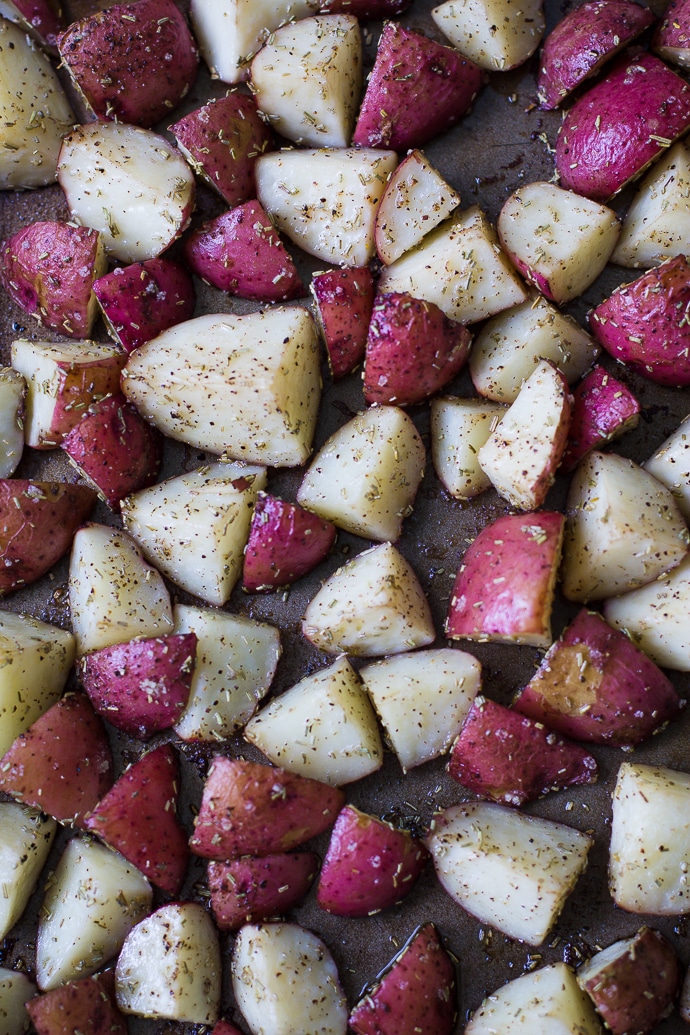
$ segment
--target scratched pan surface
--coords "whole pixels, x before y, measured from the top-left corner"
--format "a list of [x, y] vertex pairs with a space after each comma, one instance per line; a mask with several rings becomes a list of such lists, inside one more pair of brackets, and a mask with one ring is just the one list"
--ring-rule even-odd
[[[690, 960], [685, 920], [635, 917], [614, 908], [606, 882], [610, 813], [610, 795], [617, 770], [626, 755], [613, 748], [594, 749], [601, 771], [597, 786], [556, 794], [528, 808], [529, 812], [565, 822], [596, 835], [589, 865], [547, 942], [536, 951], [483, 928], [442, 893], [430, 867], [401, 907], [363, 920], [342, 920], [323, 913], [315, 906], [313, 893], [291, 917], [321, 933], [335, 955], [350, 1004], [422, 921], [434, 920], [459, 962], [459, 1032], [484, 995], [527, 969], [561, 959], [575, 965], [594, 948], [633, 933], [645, 920], [669, 937], [685, 964]], [[523, 183], [552, 177], [553, 165], [549, 148], [554, 142], [561, 115], [541, 113], [534, 108], [536, 57], [517, 72], [492, 77], [468, 119], [424, 149], [445, 178], [462, 193], [463, 205], [479, 203], [494, 220], [506, 196]], [[441, 632], [453, 579], [467, 544], [484, 525], [507, 509], [493, 491], [466, 505], [448, 498], [429, 465], [413, 514], [406, 522], [400, 548], [414, 566], [431, 601], [438, 637], [436, 646], [446, 645]], [[330, 661], [303, 641], [299, 629], [304, 608], [325, 576], [370, 542], [340, 533], [332, 556], [309, 578], [301, 580], [288, 594], [251, 598], [236, 590], [227, 609], [276, 624], [281, 630], [284, 650], [272, 692], [278, 693]], [[443, 760], [403, 775], [395, 757], [388, 751], [381, 772], [347, 789], [347, 799], [363, 809], [423, 826], [437, 809], [470, 797], [445, 774]], [[615, 447], [624, 455], [643, 461], [690, 410], [687, 391], [661, 389], [619, 368], [616, 374], [632, 387], [642, 404], [641, 424]], [[529, 677], [541, 656], [533, 648], [483, 645], [472, 649], [483, 665], [485, 694], [505, 703]], [[70, 619], [65, 587], [67, 566], [65, 561], [44, 581], [1, 602], [1, 608], [27, 612], [68, 628]], [[30, 193], [0, 194], [0, 235], [4, 237], [35, 219], [67, 216], [58, 187]], [[357, 374], [334, 387], [325, 371], [316, 447], [364, 404]], [[689, 770], [690, 710], [681, 720], [635, 752], [635, 759]], [[33, 968], [37, 917], [41, 896], [38, 888], [22, 921], [0, 946], [0, 965]], [[177, 743], [184, 773], [183, 822], [191, 829], [193, 806], [198, 804], [211, 750]], [[39, 454], [28, 450], [17, 476], [75, 479], [61, 452]], [[0, 314], [3, 361], [8, 363], [10, 341], [17, 336], [44, 337], [33, 322], [3, 298]], [[618, 283], [635, 276], [612, 266], [569, 310], [580, 319]], [[170, 442], [166, 455], [165, 476], [198, 466], [204, 454]], [[245, 311], [251, 307], [199, 285], [199, 311]], [[226, 89], [202, 72], [182, 110], [190, 110]], [[402, 21], [439, 39], [430, 17], [431, 1], [417, 0]], [[194, 1026], [131, 1018], [132, 1035], [182, 1032]], [[268, 490], [294, 499], [300, 472], [270, 472]], [[204, 901], [204, 866], [193, 859], [182, 897]], [[140, 756], [141, 744], [112, 732], [117, 764], [122, 766]], [[220, 201], [200, 187], [196, 221], [221, 211]], [[558, 598], [554, 614], [554, 635], [559, 633], [577, 609]], [[428, 445], [428, 406], [419, 406], [410, 413]], [[222, 747], [229, 755], [259, 756], [238, 737]], [[562, 507], [568, 483], [559, 477], [546, 506]], [[224, 996], [224, 1015], [237, 1020], [226, 965]], [[676, 1014], [658, 1028], [660, 1035], [680, 1033], [686, 1027]], [[569, 7], [546, 2], [549, 29]], [[367, 52], [372, 58], [380, 25], [371, 25], [366, 32]], [[70, 831], [61, 832], [47, 867], [54, 867]], [[459, 395], [471, 393], [469, 378], [463, 374], [450, 388]], [[296, 256], [305, 277], [318, 265], [305, 256]], [[115, 519], [101, 504], [93, 518], [112, 524]], [[91, 8], [80, 2], [69, 7], [70, 17], [79, 17]], [[671, 674], [676, 687], [687, 696], [688, 678]], [[222, 955], [227, 963], [232, 939], [224, 938]], [[323, 853], [328, 839], [323, 836], [315, 846]], [[177, 600], [191, 599], [170, 587]], [[94, 336], [106, 340], [101, 324]]]

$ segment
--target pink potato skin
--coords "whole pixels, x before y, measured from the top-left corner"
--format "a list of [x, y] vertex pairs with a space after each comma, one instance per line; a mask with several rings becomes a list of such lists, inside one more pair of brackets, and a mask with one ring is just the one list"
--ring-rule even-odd
[[626, 386], [606, 371], [604, 367], [598, 365], [593, 368], [573, 391], [573, 402], [567, 446], [560, 467], [563, 472], [571, 472], [584, 456], [610, 442], [637, 425], [640, 411], [639, 402]]
[[238, 297], [269, 303], [289, 300], [304, 295], [305, 291], [292, 259], [258, 200], [251, 200], [202, 225], [189, 236], [184, 247], [185, 258], [192, 271], [211, 285]]
[[544, 41], [537, 84], [540, 106], [544, 111], [556, 108], [564, 98], [586, 79], [596, 74], [606, 62], [614, 57], [655, 21], [653, 11], [627, 0], [593, 0], [570, 12], [558, 23]]
[[221, 1019], [215, 1025], [211, 1031], [211, 1035], [245, 1035], [242, 1031], [233, 1024], [225, 1020]]
[[353, 137], [353, 145], [402, 151], [421, 146], [433, 137], [447, 130], [468, 112], [485, 80], [484, 72], [455, 50], [434, 41], [395, 22], [387, 22], [380, 37], [375, 64], [371, 72]]
[[604, 79], [588, 90], [570, 109], [561, 126], [556, 144], [555, 160], [561, 186], [597, 201], [605, 202], [638, 176], [677, 138], [690, 127], [690, 86], [650, 52], [625, 55]]
[[246, 592], [266, 592], [293, 582], [312, 570], [326, 557], [335, 539], [336, 527], [299, 506], [260, 492], [255, 505], [244, 558], [243, 587]]
[[217, 927], [222, 931], [236, 931], [244, 924], [264, 921], [283, 915], [306, 896], [318, 869], [317, 855], [309, 852], [275, 854], [260, 858], [249, 856], [228, 862], [210, 861], [208, 865], [208, 882], [211, 898], [211, 906]]
[[74, 1035], [75, 1031], [87, 1035], [127, 1035], [127, 1021], [115, 1004], [114, 985], [112, 970], [96, 976], [68, 982], [61, 987], [34, 997], [26, 1004], [27, 1012], [38, 1035]]
[[652, 47], [662, 58], [687, 68], [690, 61], [690, 0], [671, 0], [665, 11], [663, 19], [657, 27], [652, 42]]
[[331, 373], [335, 381], [353, 371], [364, 357], [368, 330], [373, 308], [375, 291], [373, 273], [366, 267], [336, 269], [314, 275], [310, 286], [315, 302], [315, 313], [326, 347]]
[[473, 792], [492, 801], [519, 807], [525, 803], [566, 787], [595, 782], [597, 775], [596, 760], [580, 746], [563, 740], [546, 727], [486, 698], [476, 698], [466, 718], [461, 731], [453, 745], [447, 769], [449, 775]]
[[610, 355], [653, 382], [674, 387], [690, 386], [690, 329], [685, 315], [690, 304], [690, 265], [684, 255], [678, 255], [644, 274], [633, 282], [618, 288], [589, 314], [589, 326], [597, 340]]
[[74, 534], [96, 504], [96, 492], [87, 486], [56, 482], [35, 482], [22, 479], [0, 479], [0, 584], [0, 596], [34, 582], [47, 572], [71, 547]]
[[344, 793], [319, 781], [289, 773], [280, 768], [218, 755], [214, 758], [205, 783], [201, 805], [190, 845], [192, 852], [203, 857], [220, 860], [230, 860], [245, 855], [267, 855], [285, 852], [302, 844], [331, 826], [344, 803]]
[[93, 289], [105, 317], [117, 340], [128, 353], [176, 324], [190, 319], [194, 313], [196, 297], [192, 278], [184, 267], [170, 259], [159, 257], [115, 269], [94, 282]]
[[630, 747], [639, 744], [665, 723], [679, 715], [683, 704], [673, 685], [655, 664], [622, 633], [610, 627], [598, 613], [582, 609], [557, 642], [551, 647], [533, 678], [518, 694], [512, 706], [518, 712], [566, 736], [585, 742]]
[[463, 325], [450, 319], [433, 303], [414, 298], [406, 293], [379, 294], [375, 300], [367, 339], [364, 375], [364, 396], [367, 403], [393, 404], [404, 407], [422, 402], [449, 383], [463, 367], [470, 352], [471, 334]]
[[134, 737], [145, 739], [155, 733], [172, 727], [179, 719], [189, 699], [198, 639], [193, 632], [157, 638], [137, 640], [100, 649], [82, 657], [79, 662], [80, 677], [95, 710], [116, 727]]
[[401, 951], [391, 962], [383, 975], [354, 1008], [349, 1017], [349, 1027], [358, 1035], [417, 1035], [421, 1032], [436, 1035], [449, 1035], [453, 1032], [457, 1015], [457, 994], [455, 966], [442, 944], [433, 923], [426, 923], [417, 930]]
[[64, 19], [60, 7], [49, 0], [10, 0], [18, 13], [17, 24], [21, 25], [29, 35], [36, 39], [52, 54], [57, 53], [57, 37], [64, 28]]
[[317, 895], [318, 906], [330, 913], [351, 918], [368, 916], [396, 905], [411, 891], [429, 859], [427, 849], [406, 830], [397, 830], [385, 822], [348, 805], [340, 813], [335, 823], [320, 876]]
[[259, 116], [256, 103], [251, 96], [232, 91], [189, 113], [169, 128], [196, 173], [218, 192], [231, 208], [256, 197], [254, 169], [258, 157], [273, 146], [273, 134], [269, 127]]
[[113, 784], [113, 759], [105, 728], [84, 694], [68, 694], [49, 709], [25, 732], [18, 737], [0, 762], [0, 788], [18, 801], [40, 809], [60, 822], [81, 825], [84, 816], [92, 810]]
[[80, 421], [90, 405], [111, 395], [119, 393], [121, 372], [126, 362], [127, 353], [119, 352], [106, 358], [80, 363], [65, 362], [57, 366], [57, 383], [54, 389], [53, 408], [49, 426], [41, 435], [39, 441], [31, 444], [38, 449], [51, 449], [61, 445], [64, 438]]
[[149, 128], [167, 115], [186, 95], [196, 76], [199, 60], [196, 45], [183, 14], [173, 0], [138, 0], [130, 4], [117, 4], [104, 11], [99, 11], [72, 23], [58, 38], [59, 55], [97, 118], [112, 119]]

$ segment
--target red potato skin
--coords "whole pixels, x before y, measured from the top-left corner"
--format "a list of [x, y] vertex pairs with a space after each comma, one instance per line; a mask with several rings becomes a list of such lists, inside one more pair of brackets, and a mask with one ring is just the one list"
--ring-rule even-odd
[[353, 371], [364, 357], [369, 324], [373, 310], [375, 291], [373, 273], [366, 267], [351, 267], [314, 274], [310, 287], [315, 303], [315, 313], [325, 344], [332, 378], [337, 380]]
[[236, 931], [245, 923], [262, 921], [282, 916], [306, 896], [318, 869], [317, 855], [309, 852], [275, 854], [260, 858], [248, 856], [230, 862], [210, 861], [208, 865], [208, 882], [211, 898], [211, 906], [216, 924], [221, 931]]
[[369, 916], [395, 905], [404, 899], [414, 886], [429, 858], [426, 848], [406, 830], [397, 830], [385, 822], [348, 805], [340, 813], [334, 826], [320, 876], [317, 897], [318, 906], [333, 914], [352, 918]]
[[39, 449], [51, 449], [61, 445], [64, 438], [82, 419], [87, 408], [94, 403], [111, 395], [119, 393], [120, 387], [120, 375], [127, 359], [127, 354], [123, 352], [107, 358], [83, 363], [62, 364], [57, 373], [57, 384], [50, 427], [43, 438], [35, 447]]
[[318, 781], [288, 773], [279, 768], [218, 755], [214, 759], [205, 783], [201, 804], [190, 846], [194, 854], [217, 860], [230, 860], [246, 855], [264, 856], [289, 851], [327, 829], [334, 821], [344, 802], [343, 792]]
[[336, 527], [299, 506], [260, 492], [254, 508], [244, 560], [243, 587], [246, 592], [266, 592], [293, 582], [312, 570], [326, 557], [336, 537]]
[[95, 710], [116, 727], [136, 738], [143, 739], [175, 725], [185, 708], [190, 694], [198, 638], [193, 632], [157, 638], [137, 640], [100, 649], [82, 657], [78, 662], [80, 677]]
[[251, 199], [256, 195], [254, 169], [258, 156], [273, 147], [274, 138], [272, 131], [259, 115], [256, 103], [252, 97], [233, 91], [191, 112], [169, 127], [195, 172], [217, 191], [231, 208]]
[[542, 511], [536, 513], [527, 513], [503, 516], [482, 530], [466, 551], [453, 588], [446, 630], [449, 638], [495, 639], [543, 633], [547, 620], [544, 612], [549, 603], [549, 588], [554, 567], [558, 565], [565, 518], [561, 513]]
[[566, 787], [594, 783], [597, 776], [596, 760], [580, 746], [562, 739], [546, 727], [486, 698], [477, 698], [474, 703], [452, 748], [447, 770], [449, 775], [471, 791], [489, 800], [519, 807], [525, 803]]
[[386, 22], [380, 38], [375, 63], [370, 75], [353, 137], [353, 145], [402, 151], [418, 147], [449, 128], [468, 113], [486, 77], [484, 72], [454, 49], [438, 43], [395, 22]]
[[605, 202], [638, 176], [677, 138], [690, 127], [690, 86], [650, 52], [624, 56], [604, 79], [588, 90], [573, 106], [567, 114], [558, 134], [555, 155], [556, 169], [561, 186], [597, 201]]
[[289, 300], [304, 295], [305, 291], [292, 259], [260, 203], [253, 199], [202, 225], [188, 237], [184, 249], [186, 261], [193, 272], [211, 285], [238, 297], [269, 303]]
[[455, 966], [444, 948], [432, 923], [427, 923], [420, 927], [391, 963], [382, 977], [355, 1007], [349, 1016], [349, 1027], [358, 1035], [417, 1035], [421, 1032], [430, 1035], [452, 1035], [457, 1015], [457, 992]]
[[18, 801], [40, 809], [60, 822], [81, 825], [84, 817], [108, 791], [113, 781], [113, 759], [105, 728], [84, 694], [68, 694], [49, 709], [25, 732], [18, 737], [0, 762], [0, 789]]
[[109, 971], [102, 974], [67, 983], [61, 987], [34, 997], [25, 1006], [38, 1035], [73, 1035], [76, 1031], [84, 1035], [127, 1035], [127, 1021], [115, 1004], [113, 974]]
[[[667, 50], [675, 50], [686, 51], [690, 50], [690, 0], [671, 0], [666, 9], [663, 19], [657, 27], [652, 42], [652, 49], [661, 52], [661, 56], [667, 60], [674, 61], [673, 57]], [[687, 57], [682, 64], [687, 65]]]
[[194, 314], [196, 297], [192, 278], [184, 267], [170, 259], [159, 257], [116, 269], [93, 282], [93, 289], [105, 318], [118, 342], [129, 353], [174, 325], [192, 318]]
[[551, 647], [533, 678], [518, 694], [512, 706], [518, 712], [546, 725], [557, 732], [581, 741], [625, 747], [633, 747], [649, 737], [664, 724], [679, 715], [683, 704], [673, 685], [651, 660], [622, 633], [610, 627], [598, 613], [582, 609], [557, 642]]
[[561, 470], [568, 473], [573, 470], [584, 456], [594, 449], [598, 449], [637, 426], [640, 412], [639, 402], [626, 386], [610, 374], [602, 366], [596, 365], [573, 391], [573, 402], [567, 446], [561, 464]]
[[49, 571], [71, 547], [74, 534], [89, 515], [96, 502], [96, 492], [87, 486], [56, 482], [37, 482], [13, 478], [0, 480], [0, 554], [2, 561], [0, 568], [0, 596], [32, 583]]
[[93, 282], [102, 272], [100, 265], [105, 263], [99, 256], [99, 233], [95, 230], [58, 221], [37, 221], [19, 231], [3, 244], [0, 256], [0, 280], [9, 297], [24, 311], [37, 318], [42, 325], [73, 339], [87, 339], [91, 333], [95, 313], [89, 311]]
[[687, 309], [690, 305], [690, 265], [684, 255], [679, 255], [646, 273], [631, 283], [618, 288], [589, 314], [590, 329], [598, 341], [609, 354], [644, 377], [658, 384], [679, 387], [690, 386], [690, 330], [686, 318]]
[[126, 496], [155, 483], [161, 466], [163, 453], [163, 438], [156, 429], [145, 421], [121, 393], [95, 403], [83, 418], [62, 440], [62, 447], [78, 469], [96, 488], [99, 494], [112, 510], [119, 511], [121, 500]]
[[119, 4], [74, 22], [58, 38], [58, 48], [61, 59], [97, 118], [112, 119], [149, 128], [170, 113], [186, 95], [196, 76], [199, 60], [197, 48], [184, 16], [173, 0], [139, 0], [130, 4]]
[[563, 99], [586, 79], [594, 75], [611, 59], [627, 46], [655, 21], [654, 14], [649, 9], [627, 0], [593, 0], [570, 12], [558, 23], [544, 41], [537, 83], [540, 106], [543, 110], [551, 110], [559, 106]]
[[245, 1035], [242, 1031], [233, 1024], [225, 1020], [222, 1019], [217, 1022], [211, 1031], [211, 1035]]
[[32, 36], [37, 39], [50, 53], [57, 53], [57, 37], [64, 28], [64, 20], [59, 5], [51, 3], [50, 0], [11, 0], [19, 15], [17, 22]]
[[187, 836], [176, 815], [179, 780], [179, 764], [172, 745], [165, 744], [149, 752], [125, 771], [110, 790], [84, 820], [83, 826], [100, 837], [108, 845], [118, 851], [154, 884], [169, 895], [176, 896], [183, 882], [188, 857]]
[[364, 373], [364, 396], [367, 403], [393, 404], [405, 407], [424, 401], [449, 383], [463, 367], [468, 357], [472, 338], [466, 327], [448, 318], [435, 304], [414, 298], [406, 293], [379, 294], [375, 301], [367, 339]]

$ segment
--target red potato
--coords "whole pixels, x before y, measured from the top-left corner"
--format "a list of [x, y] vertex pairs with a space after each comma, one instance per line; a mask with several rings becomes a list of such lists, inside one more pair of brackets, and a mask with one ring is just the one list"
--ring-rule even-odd
[[391, 962], [383, 975], [358, 1003], [351, 1013], [348, 1022], [351, 1029], [360, 1035], [452, 1035], [457, 1015], [457, 995], [455, 965], [441, 942], [433, 923], [426, 923], [417, 930]]
[[222, 1019], [216, 1023], [211, 1032], [211, 1035], [244, 1035], [234, 1024]]
[[513, 703], [514, 709], [564, 735], [590, 743], [633, 746], [648, 738], [662, 725], [680, 714], [682, 703], [672, 683], [642, 651], [623, 633], [609, 626], [598, 613], [582, 609], [549, 651], [531, 681], [518, 693]]
[[155, 733], [172, 727], [178, 721], [188, 702], [194, 670], [197, 638], [193, 632], [155, 638], [139, 639], [96, 650], [79, 660], [80, 678], [95, 710], [116, 727], [134, 737], [146, 739]]
[[56, 53], [57, 37], [64, 27], [64, 19], [59, 4], [48, 0], [3, 0], [0, 4], [0, 12], [4, 18], [18, 25], [26, 33], [51, 53]]
[[222, 931], [236, 931], [245, 923], [258, 922], [282, 916], [306, 896], [318, 869], [318, 857], [309, 851], [268, 855], [264, 857], [245, 856], [229, 862], [208, 861], [208, 880], [211, 906], [217, 927]]
[[149, 752], [128, 768], [84, 820], [82, 824], [139, 869], [149, 881], [171, 896], [179, 893], [185, 873], [188, 855], [187, 836], [177, 817], [179, 766], [176, 754], [170, 744], [165, 744]]
[[197, 48], [183, 13], [172, 0], [137, 0], [136, 4], [116, 4], [72, 23], [57, 39], [62, 66], [66, 67], [76, 86], [96, 117], [150, 127], [166, 116], [184, 98], [195, 79], [199, 61]]
[[37, 482], [20, 479], [2, 479], [0, 483], [0, 554], [2, 561], [0, 568], [0, 596], [34, 582], [51, 569], [70, 548], [74, 534], [96, 504], [95, 492], [87, 486], [55, 482]]
[[566, 15], [544, 40], [537, 83], [540, 106], [544, 111], [556, 108], [570, 93], [586, 79], [594, 75], [611, 59], [627, 46], [654, 22], [654, 13], [648, 9], [628, 0], [591, 0]]
[[411, 891], [429, 859], [428, 850], [406, 830], [396, 829], [386, 822], [348, 805], [340, 813], [333, 828], [327, 852], [321, 871], [317, 894], [317, 902], [322, 909], [339, 916], [354, 917], [366, 917], [398, 904]]
[[321, 334], [325, 344], [331, 375], [335, 381], [351, 372], [364, 357], [368, 328], [373, 309], [375, 290], [373, 274], [368, 267], [352, 267], [317, 273], [312, 277], [310, 288], [315, 303], [314, 311]]
[[98, 313], [98, 306], [92, 290], [94, 281], [107, 271], [107, 258], [100, 234], [92, 229], [58, 221], [38, 221], [17, 232], [5, 242], [0, 253], [0, 281], [11, 299], [26, 312], [36, 317], [40, 324], [53, 329], [70, 338], [84, 339], [89, 337]]
[[643, 376], [659, 384], [680, 387], [690, 385], [690, 328], [686, 319], [686, 310], [690, 303], [690, 265], [684, 255], [679, 255], [650, 270], [631, 283], [618, 288], [589, 314], [590, 328], [598, 341], [608, 353]]
[[344, 792], [318, 781], [287, 772], [280, 768], [216, 755], [207, 777], [200, 809], [190, 843], [192, 852], [210, 859], [226, 860], [245, 855], [266, 855], [288, 851], [322, 832], [332, 824], [344, 803]]
[[98, 975], [68, 982], [61, 986], [31, 999], [27, 1004], [27, 1012], [38, 1035], [73, 1035], [77, 1031], [83, 1035], [99, 1035], [104, 1032], [110, 1035], [127, 1035], [127, 1021], [115, 1004], [114, 997], [114, 985], [112, 972], [105, 972]]
[[469, 355], [471, 336], [466, 327], [450, 319], [435, 304], [401, 293], [377, 294], [368, 331], [364, 372], [364, 397], [368, 404], [381, 403], [408, 406], [424, 401], [449, 383], [463, 367]]
[[631, 391], [602, 367], [597, 364], [574, 390], [568, 441], [560, 466], [562, 471], [571, 472], [584, 456], [594, 449], [598, 449], [621, 436], [627, 431], [635, 428], [639, 422], [640, 405]]
[[663, 19], [657, 26], [651, 45], [653, 50], [664, 60], [676, 65], [686, 71], [690, 66], [690, 3], [686, 0], [671, 0], [665, 11]]
[[577, 745], [563, 740], [541, 723], [535, 722], [487, 698], [477, 697], [474, 702], [453, 745], [447, 769], [454, 779], [483, 798], [519, 807], [525, 803], [566, 787], [596, 782], [597, 764], [593, 756]]
[[375, 63], [370, 75], [353, 137], [353, 144], [363, 147], [388, 148], [398, 151], [419, 147], [436, 135], [448, 129], [469, 111], [485, 79], [485, 74], [457, 51], [436, 42], [395, 22], [387, 22], [381, 35]]
[[323, 520], [301, 507], [265, 493], [259, 493], [254, 507], [247, 545], [245, 549], [243, 571], [243, 588], [248, 592], [264, 592], [289, 584], [311, 571], [325, 558], [334, 542], [336, 530], [331, 522]]
[[185, 243], [184, 252], [187, 263], [193, 272], [213, 286], [238, 297], [264, 302], [286, 301], [304, 295], [305, 291], [292, 259], [260, 203], [253, 199], [219, 216], [192, 232]]
[[690, 86], [652, 54], [639, 53], [625, 56], [607, 75], [579, 99], [568, 112], [559, 132], [555, 154], [556, 169], [561, 186], [597, 201], [605, 202], [638, 176], [690, 126]]
[[113, 783], [113, 760], [105, 728], [84, 694], [68, 694], [49, 709], [25, 732], [18, 737], [0, 762], [0, 789], [18, 801], [40, 809], [60, 822], [80, 824], [86, 813], [93, 809]]
[[174, 325], [193, 318], [196, 298], [192, 277], [182, 265], [166, 258], [155, 258], [115, 269], [94, 281], [93, 289], [110, 332], [115, 339], [128, 353]]
[[452, 639], [470, 639], [479, 642], [523, 643], [545, 647], [551, 644], [550, 617], [565, 520], [561, 513], [543, 511], [538, 513], [505, 515], [484, 528], [466, 551], [453, 587], [446, 627], [447, 636]]

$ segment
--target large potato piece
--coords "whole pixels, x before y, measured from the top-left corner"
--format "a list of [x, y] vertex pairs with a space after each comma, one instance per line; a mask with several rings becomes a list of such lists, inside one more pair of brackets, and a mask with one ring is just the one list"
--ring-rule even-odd
[[524, 63], [537, 49], [545, 28], [545, 23], [542, 0], [471, 0], [460, 3], [455, 0], [448, 0], [432, 11], [432, 18], [454, 47], [480, 67], [492, 71], [507, 71]]
[[648, 268], [685, 252], [690, 235], [690, 152], [685, 142], [679, 141], [668, 151], [667, 155], [655, 163], [640, 184], [624, 219], [620, 235], [610, 261], [622, 266]]
[[651, 474], [671, 491], [686, 521], [690, 521], [690, 415], [677, 428], [661, 445], [651, 457], [643, 464], [643, 468]]
[[[56, 830], [55, 821], [38, 811], [10, 801], [2, 801], [0, 805], [0, 869], [3, 893], [0, 897], [0, 939], [4, 939], [22, 914], [31, 896], [49, 852]], [[2, 1031], [2, 1012], [0, 1008], [0, 1031]]]

